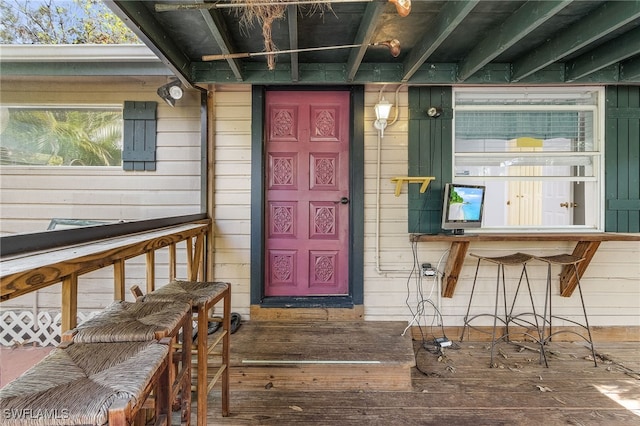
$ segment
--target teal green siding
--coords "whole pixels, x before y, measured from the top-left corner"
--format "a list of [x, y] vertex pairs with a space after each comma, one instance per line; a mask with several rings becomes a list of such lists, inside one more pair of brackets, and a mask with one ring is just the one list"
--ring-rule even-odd
[[[439, 233], [441, 229], [442, 200], [444, 184], [452, 180], [452, 87], [411, 87], [408, 92], [409, 98], [409, 126], [408, 131], [409, 143], [408, 152], [409, 176], [435, 176], [435, 180], [431, 182], [425, 193], [419, 193], [419, 185], [408, 185], [408, 203], [409, 207], [408, 218], [408, 233]], [[442, 108], [442, 114], [437, 118], [431, 118], [427, 116], [426, 111], [431, 106]]]
[[640, 232], [640, 86], [611, 86], [606, 89], [605, 160], [605, 232]]

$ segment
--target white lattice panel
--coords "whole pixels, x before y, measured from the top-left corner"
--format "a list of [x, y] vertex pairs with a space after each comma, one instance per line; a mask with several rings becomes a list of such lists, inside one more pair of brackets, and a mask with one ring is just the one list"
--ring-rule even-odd
[[[38, 312], [37, 317], [37, 322], [34, 321], [34, 314], [30, 311], [2, 311], [0, 314], [1, 325], [0, 334], [0, 345], [7, 346], [11, 346], [18, 344], [36, 343], [42, 346], [58, 345], [60, 341], [61, 312]], [[81, 323], [94, 316], [98, 312], [83, 313], [79, 312], [77, 315], [78, 323]]]

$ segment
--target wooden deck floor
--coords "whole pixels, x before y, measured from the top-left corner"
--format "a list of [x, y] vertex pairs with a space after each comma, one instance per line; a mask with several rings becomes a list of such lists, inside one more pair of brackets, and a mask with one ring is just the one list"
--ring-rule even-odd
[[[489, 368], [489, 348], [486, 342], [455, 343], [441, 355], [424, 350], [421, 342], [413, 341], [417, 363], [411, 374], [411, 389], [404, 391], [338, 390], [286, 389], [276, 386], [247, 387], [231, 385], [231, 413], [229, 417], [221, 418], [219, 393], [215, 388], [209, 395], [208, 424], [251, 425], [465, 425], [640, 425], [640, 343], [596, 344], [599, 366], [594, 367], [588, 350], [580, 343], [552, 343], [548, 369], [538, 365], [538, 352], [508, 343], [500, 344], [497, 358], [498, 368]], [[258, 348], [265, 348], [265, 343], [241, 337], [251, 335], [250, 321], [232, 336], [232, 351], [236, 360]], [[290, 341], [295, 341], [294, 334], [279, 337], [264, 337], [273, 340], [270, 351], [288, 341], [287, 351], [291, 351]], [[324, 345], [336, 357], [336, 346], [327, 341], [318, 341], [313, 347], [317, 350]], [[344, 345], [344, 334], [338, 332], [340, 345], [353, 357], [352, 345]], [[380, 353], [387, 353], [389, 348], [379, 347]], [[357, 345], [361, 350], [371, 352], [363, 345]], [[381, 337], [380, 344], [388, 341]]]

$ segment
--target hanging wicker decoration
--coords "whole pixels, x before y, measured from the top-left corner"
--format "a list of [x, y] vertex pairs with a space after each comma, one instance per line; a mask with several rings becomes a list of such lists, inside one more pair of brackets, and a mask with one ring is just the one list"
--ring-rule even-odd
[[[276, 0], [266, 3], [262, 0], [232, 0], [232, 3], [242, 3], [244, 7], [236, 9], [239, 16], [239, 23], [245, 30], [249, 31], [253, 26], [256, 20], [261, 26], [265, 52], [273, 52], [277, 50], [272, 38], [272, 25], [275, 20], [284, 18], [286, 10], [287, 4], [286, 0]], [[268, 69], [272, 71], [275, 67], [275, 55], [268, 55], [267, 60]]]

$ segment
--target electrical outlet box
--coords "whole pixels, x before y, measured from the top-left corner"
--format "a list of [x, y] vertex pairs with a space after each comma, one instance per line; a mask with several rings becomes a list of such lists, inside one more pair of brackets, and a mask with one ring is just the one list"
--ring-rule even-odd
[[435, 269], [433, 269], [430, 263], [423, 263], [421, 266], [422, 276], [434, 276], [437, 274], [436, 273]]
[[435, 341], [440, 347], [448, 347], [452, 345], [452, 343], [449, 339], [445, 337], [440, 337], [442, 338], [436, 338]]

